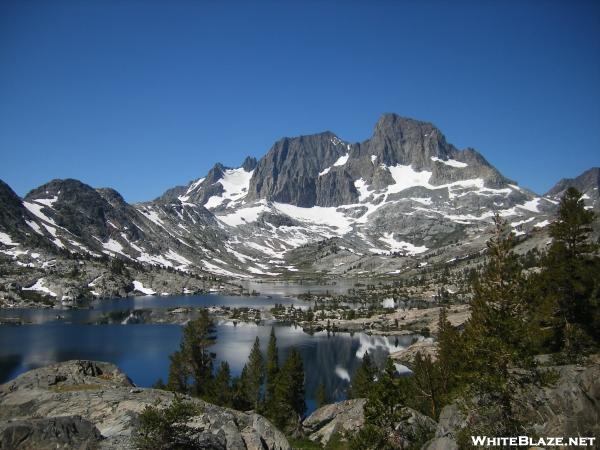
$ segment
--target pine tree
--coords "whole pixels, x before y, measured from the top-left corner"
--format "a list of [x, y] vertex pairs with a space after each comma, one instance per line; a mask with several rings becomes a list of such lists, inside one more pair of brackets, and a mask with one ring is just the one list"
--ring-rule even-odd
[[183, 329], [183, 336], [181, 346], [181, 351], [191, 368], [191, 374], [193, 381], [193, 393], [198, 396], [203, 397], [210, 393], [211, 386], [210, 386], [213, 376], [213, 366], [216, 355], [208, 350], [214, 344], [216, 339], [214, 322], [209, 318], [207, 309], [202, 309], [200, 316], [196, 319], [189, 322]]
[[279, 371], [279, 366], [277, 342], [274, 327], [271, 327], [270, 337], [267, 349], [266, 372], [265, 400], [268, 408], [274, 396], [277, 376]]
[[436, 365], [438, 366], [440, 381], [440, 392], [442, 399], [442, 404], [447, 404], [451, 400], [453, 390], [457, 387], [464, 362], [461, 353], [461, 341], [459, 332], [452, 326], [447, 317], [447, 312], [446, 308], [441, 308], [438, 321], [438, 349]]
[[440, 366], [433, 362], [430, 355], [422, 356], [421, 353], [417, 353], [412, 368], [413, 373], [412, 380], [412, 384], [414, 391], [414, 397], [412, 401], [416, 402], [420, 410], [429, 416], [437, 420], [441, 407], [443, 399], [442, 386], [442, 378], [440, 372]]
[[515, 402], [511, 371], [511, 367], [530, 367], [533, 361], [530, 332], [531, 327], [530, 310], [527, 300], [526, 282], [519, 259], [513, 252], [513, 236], [506, 222], [496, 215], [494, 219], [495, 227], [494, 235], [488, 242], [488, 257], [481, 274], [474, 280], [471, 304], [471, 316], [465, 325], [465, 330], [461, 337], [460, 349], [464, 363], [460, 372], [460, 378], [469, 408], [476, 409], [480, 412], [480, 419], [471, 432], [476, 434], [485, 430], [495, 430], [498, 434], [512, 436], [522, 431], [513, 409]]
[[463, 340], [465, 354], [463, 360], [470, 361], [467, 376], [468, 382], [479, 384], [486, 389], [503, 388], [508, 378], [509, 366], [528, 364], [531, 351], [527, 313], [525, 282], [519, 260], [512, 250], [513, 246], [513, 236], [506, 222], [497, 215], [494, 217], [495, 231], [493, 236], [488, 242], [488, 259], [481, 274], [475, 281], [473, 287], [473, 298], [471, 302], [471, 316], [465, 326]]
[[377, 381], [372, 387], [367, 398], [369, 398], [365, 406], [365, 415], [366, 423], [387, 431], [393, 429], [393, 425], [399, 421], [401, 408], [406, 406], [407, 402], [410, 397], [409, 378], [396, 378], [396, 369], [391, 358], [387, 358], [385, 369], [381, 372]]
[[573, 188], [569, 188], [561, 200], [556, 220], [548, 227], [553, 240], [546, 256], [543, 260], [543, 271], [540, 277], [539, 287], [542, 292], [541, 309], [549, 314], [548, 320], [553, 332], [550, 343], [552, 350], [565, 352], [568, 358], [575, 359], [592, 345], [592, 339], [600, 344], [600, 325], [598, 289], [600, 285], [598, 273], [598, 257], [593, 255], [599, 247], [589, 241], [590, 226], [594, 219], [594, 213], [585, 209], [581, 193]]
[[315, 393], [315, 397], [317, 408], [319, 408], [327, 404], [328, 402], [327, 394], [325, 388], [324, 382], [320, 382], [317, 388]]
[[211, 402], [221, 406], [229, 407], [233, 406], [233, 395], [232, 391], [230, 367], [227, 361], [222, 361], [215, 375], [213, 385], [211, 400]]
[[272, 420], [281, 428], [297, 428], [306, 409], [305, 398], [305, 385], [303, 364], [301, 356], [295, 348], [291, 348], [285, 362], [280, 369], [275, 390], [274, 405]]
[[183, 334], [179, 349], [170, 356], [171, 360], [167, 385], [169, 389], [177, 392], [190, 393], [203, 397], [210, 395], [211, 384], [213, 376], [213, 363], [216, 355], [208, 350], [216, 340], [214, 324], [208, 315], [207, 310], [203, 309], [199, 317], [189, 322], [183, 329]]
[[260, 342], [257, 335], [249, 356], [248, 361], [242, 370], [241, 381], [243, 396], [248, 405], [255, 410], [259, 409], [261, 405], [261, 401], [262, 397], [261, 393], [261, 389], [264, 379], [264, 363], [262, 354], [260, 350]]
[[190, 374], [188, 365], [184, 362], [184, 358], [180, 349], [169, 356], [170, 360], [169, 372], [167, 384], [167, 389], [174, 392], [183, 393], [188, 393], [189, 381]]
[[368, 352], [365, 352], [361, 365], [357, 369], [352, 379], [348, 392], [348, 398], [366, 398], [369, 394], [373, 386], [377, 373], [377, 367], [374, 365]]

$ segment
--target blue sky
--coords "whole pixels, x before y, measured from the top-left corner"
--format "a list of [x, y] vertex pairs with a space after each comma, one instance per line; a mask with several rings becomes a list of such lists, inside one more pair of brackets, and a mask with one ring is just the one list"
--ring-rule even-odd
[[600, 2], [590, 1], [326, 1], [229, 2], [225, 1], [66, 1], [4, 0], [0, 4], [0, 177], [21, 195], [50, 179], [72, 177], [97, 187], [110, 186], [120, 191], [128, 201], [151, 200], [168, 188], [204, 175], [216, 161], [237, 167], [246, 155], [262, 156], [278, 138], [331, 130], [350, 142], [368, 139], [379, 116], [385, 111], [434, 122], [458, 148], [475, 147], [505, 175], [538, 192], [544, 192], [560, 178], [600, 165]]

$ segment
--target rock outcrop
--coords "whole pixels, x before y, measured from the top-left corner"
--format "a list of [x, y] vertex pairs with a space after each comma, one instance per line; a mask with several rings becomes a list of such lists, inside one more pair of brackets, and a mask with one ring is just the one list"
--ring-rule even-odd
[[[341, 439], [347, 439], [364, 427], [365, 419], [364, 409], [367, 399], [361, 398], [344, 401], [323, 406], [315, 411], [303, 421], [303, 427], [310, 440], [318, 442], [325, 446], [336, 436]], [[393, 439], [399, 448], [406, 448], [417, 439], [424, 435], [433, 435], [437, 425], [434, 420], [408, 407], [402, 407], [399, 412], [399, 421], [394, 424]]]
[[[15, 442], [19, 442], [19, 448], [132, 449], [139, 415], [147, 406], [162, 408], [169, 406], [175, 397], [172, 393], [160, 390], [137, 388], [130, 379], [113, 364], [79, 360], [60, 363], [27, 372], [0, 387], [0, 448], [15, 448]], [[284, 435], [267, 420], [258, 414], [240, 412], [216, 406], [198, 399], [189, 398], [198, 406], [201, 412], [184, 425], [189, 438], [196, 444], [194, 448], [229, 449], [253, 449], [288, 450], [290, 447]]]
[[[600, 436], [600, 358], [594, 355], [585, 366], [571, 365], [550, 367], [543, 369], [552, 371], [559, 377], [556, 381], [543, 386], [532, 380], [532, 372], [516, 370], [513, 398], [517, 399], [513, 407], [519, 423], [524, 424], [529, 431], [529, 435], [574, 437], [579, 436]], [[456, 403], [444, 407], [440, 414], [434, 438], [425, 445], [424, 450], [458, 449], [457, 436], [469, 424], [476, 424], [479, 420], [477, 408], [471, 408], [467, 415]]]
[[[516, 399], [513, 410], [519, 423], [523, 425], [529, 436], [562, 436], [567, 437], [600, 435], [600, 356], [590, 357], [585, 366], [571, 365], [540, 368], [541, 371], [549, 370], [556, 374], [557, 380], [540, 385], [539, 379], [530, 371], [514, 369], [514, 398]], [[430, 418], [408, 407], [402, 407], [399, 411], [399, 421], [395, 424], [390, 436], [400, 448], [429, 439], [421, 448], [425, 450], [457, 450], [461, 447], [458, 442], [460, 434], [467, 426], [477, 425], [481, 421], [480, 410], [477, 406], [469, 408], [467, 413], [457, 403], [445, 406], [441, 411], [437, 423]], [[344, 439], [359, 431], [365, 423], [364, 409], [367, 399], [354, 399], [324, 406], [318, 409], [304, 420], [303, 427], [311, 440], [326, 445], [336, 435]]]
[[432, 361], [436, 361], [438, 349], [437, 343], [430, 338], [420, 340], [402, 350], [390, 354], [390, 356], [393, 360], [411, 368], [416, 358], [417, 354], [420, 354], [422, 358], [430, 357]]
[[367, 400], [363, 398], [344, 401], [323, 406], [315, 411], [303, 421], [303, 427], [312, 441], [319, 441], [325, 446], [336, 433], [345, 434], [351, 434], [358, 431], [364, 424], [364, 406]]
[[53, 450], [58, 448], [81, 449], [97, 449], [102, 438], [97, 428], [89, 421], [77, 416], [63, 416], [48, 418], [34, 418], [22, 420], [16, 420], [0, 424], [0, 448], [5, 449], [34, 450]]

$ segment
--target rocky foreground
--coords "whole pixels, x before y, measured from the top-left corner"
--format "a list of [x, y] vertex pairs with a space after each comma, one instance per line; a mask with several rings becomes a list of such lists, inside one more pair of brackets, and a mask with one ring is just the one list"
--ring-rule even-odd
[[[162, 390], [139, 388], [113, 364], [89, 361], [68, 361], [30, 371], [0, 387], [0, 449], [131, 449], [135, 447], [135, 432], [140, 414], [146, 406], [167, 407], [173, 402], [174, 394]], [[588, 360], [585, 365], [573, 365], [546, 367], [557, 375], [555, 380], [546, 384], [532, 382], [528, 371], [517, 371], [518, 378], [523, 381], [518, 387], [519, 406], [515, 409], [529, 436], [600, 436], [600, 357], [596, 356]], [[194, 443], [193, 449], [286, 450], [291, 448], [284, 435], [265, 418], [252, 412], [240, 412], [210, 404], [198, 399], [188, 399], [200, 407], [201, 413], [182, 426], [188, 440]], [[438, 422], [410, 408], [402, 407], [399, 421], [394, 427], [394, 440], [405, 446], [428, 439], [421, 448], [425, 450], [458, 450], [457, 439], [462, 430], [477, 419], [478, 410], [466, 410], [456, 403], [442, 409]], [[367, 399], [354, 399], [324, 406], [303, 420], [302, 429], [310, 440], [325, 446], [332, 440], [345, 441], [365, 425], [364, 408]]]
[[[518, 404], [513, 406], [524, 429], [523, 435], [543, 437], [555, 436], [572, 437], [600, 437], [600, 357], [592, 357], [585, 365], [571, 365], [546, 367], [556, 374], [556, 380], [545, 385], [531, 381], [532, 372], [515, 370], [515, 374], [520, 381], [516, 387]], [[394, 426], [394, 440], [403, 448], [414, 445], [417, 437], [422, 443], [423, 435], [428, 436], [428, 440], [422, 445], [421, 450], [457, 450], [461, 447], [457, 441], [462, 430], [471, 424], [477, 423], [478, 409], [466, 409], [458, 404], [450, 404], [442, 409], [437, 423], [430, 418], [410, 408], [405, 407], [401, 409], [400, 419]], [[336, 437], [350, 436], [365, 425], [364, 408], [367, 399], [353, 399], [325, 406], [317, 410], [304, 420], [303, 426], [310, 439], [325, 446]]]
[[[174, 395], [166, 391], [136, 387], [127, 376], [114, 365], [109, 363], [77, 360], [60, 363], [27, 372], [0, 387], [0, 449], [133, 449], [138, 416], [146, 406], [167, 407], [174, 400]], [[252, 412], [244, 413], [216, 406], [197, 399], [189, 399], [199, 406], [201, 414], [192, 418], [185, 426], [187, 436], [196, 444], [196, 449], [285, 450], [290, 448], [285, 436], [263, 417]]]

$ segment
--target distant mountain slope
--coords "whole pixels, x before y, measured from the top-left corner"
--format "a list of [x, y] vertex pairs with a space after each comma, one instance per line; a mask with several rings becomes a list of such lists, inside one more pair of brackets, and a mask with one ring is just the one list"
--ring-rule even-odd
[[[372, 137], [362, 143], [347, 143], [330, 131], [308, 136], [281, 139], [259, 160], [249, 157], [236, 169], [218, 163], [203, 177], [170, 189], [154, 201], [133, 205], [127, 204], [118, 192], [107, 188], [96, 189], [76, 180], [54, 180], [29, 192], [22, 201], [5, 183], [0, 182], [0, 251], [15, 259], [42, 246], [51, 251], [85, 255], [95, 258], [104, 255], [143, 264], [199, 273], [207, 272], [232, 277], [306, 276], [315, 273], [348, 276], [395, 274], [410, 268], [453, 261], [479, 254], [485, 247], [492, 216], [497, 212], [509, 220], [520, 240], [538, 236], [535, 245], [543, 245], [544, 228], [551, 220], [561, 193], [571, 184], [584, 192], [593, 205], [598, 205], [599, 168], [591, 169], [573, 180], [562, 180], [545, 196], [539, 196], [509, 180], [474, 149], [458, 150], [432, 124], [385, 113], [376, 124]], [[21, 263], [36, 265], [35, 260]]]
[[574, 187], [584, 194], [584, 202], [595, 209], [600, 209], [600, 167], [594, 167], [584, 172], [580, 175], [574, 178], [566, 178], [562, 179], [548, 191], [545, 195], [558, 200], [569, 187]]

